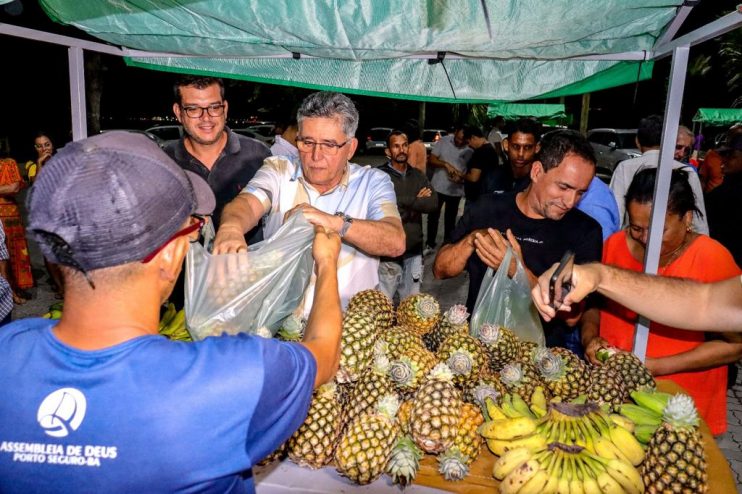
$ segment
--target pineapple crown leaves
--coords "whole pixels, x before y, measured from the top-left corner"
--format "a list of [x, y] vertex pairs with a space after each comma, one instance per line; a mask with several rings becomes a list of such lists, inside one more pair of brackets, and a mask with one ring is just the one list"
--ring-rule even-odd
[[545, 351], [540, 351], [538, 356], [537, 365], [539, 372], [546, 380], [553, 381], [561, 379], [566, 374], [567, 370], [566, 366], [562, 357], [556, 355], [545, 349]]
[[697, 427], [699, 423], [698, 413], [694, 402], [692, 398], [685, 394], [677, 394], [669, 399], [667, 404], [663, 412], [663, 421], [676, 428], [684, 428]]
[[619, 352], [616, 348], [610, 347], [611, 348], [603, 347], [596, 350], [596, 357], [601, 363], [605, 363], [610, 357]]
[[289, 314], [283, 321], [278, 333], [284, 339], [291, 341], [300, 339], [305, 327], [305, 321], [300, 317], [295, 314]]
[[419, 370], [417, 364], [407, 357], [401, 357], [401, 358], [390, 363], [389, 370], [389, 375], [392, 380], [399, 385], [404, 386], [410, 386], [414, 385], [416, 375]]
[[423, 452], [415, 443], [410, 436], [405, 435], [399, 437], [392, 450], [387, 466], [387, 472], [392, 478], [393, 483], [398, 484], [404, 488], [414, 479], [419, 469], [419, 461], [423, 456]]
[[493, 345], [497, 343], [500, 337], [500, 328], [498, 325], [486, 323], [480, 327], [479, 332], [479, 339], [485, 344], [489, 345]]
[[460, 451], [459, 448], [454, 446], [445, 451], [438, 457], [439, 467], [439, 472], [443, 475], [446, 480], [453, 481], [462, 480], [468, 473], [468, 467], [467, 465], [469, 458]]
[[486, 403], [485, 402], [486, 398], [490, 398], [494, 403], [498, 402], [501, 396], [500, 392], [492, 386], [488, 384], [484, 383], [480, 383], [475, 387], [471, 393], [474, 399], [480, 407], [485, 407]]
[[525, 375], [521, 364], [516, 362], [507, 364], [501, 369], [500, 374], [500, 378], [503, 383], [509, 386], [518, 385], [524, 377]]
[[387, 341], [382, 338], [378, 338], [374, 343], [373, 351], [375, 355], [384, 354], [389, 354], [389, 345]]
[[382, 353], [375, 353], [373, 359], [372, 369], [376, 374], [383, 375], [387, 374], [389, 372], [391, 364], [390, 360], [386, 353], [380, 352]]
[[398, 397], [394, 394], [386, 394], [380, 398], [375, 407], [377, 413], [383, 416], [392, 421], [395, 421], [397, 412], [400, 405], [400, 401]]
[[462, 304], [456, 304], [447, 310], [444, 317], [447, 321], [453, 325], [461, 325], [465, 323], [469, 315], [466, 306]]
[[261, 337], [263, 338], [270, 339], [274, 336], [273, 335], [269, 328], [265, 326], [261, 326], [261, 327], [256, 329], [255, 332], [256, 335]]
[[419, 316], [424, 319], [429, 319], [437, 317], [440, 313], [440, 306], [433, 296], [425, 294], [420, 294], [415, 302], [415, 308]]
[[333, 381], [324, 384], [319, 387], [316, 392], [317, 397], [328, 399], [332, 399], [336, 395], [337, 389], [337, 384]]
[[452, 352], [446, 362], [448, 366], [455, 375], [468, 375], [473, 371], [474, 363], [474, 357], [471, 352], [463, 348], [461, 348]]
[[444, 363], [439, 363], [434, 366], [431, 370], [427, 376], [429, 380], [436, 380], [444, 382], [452, 382], [453, 377], [453, 373], [449, 367], [449, 366]]

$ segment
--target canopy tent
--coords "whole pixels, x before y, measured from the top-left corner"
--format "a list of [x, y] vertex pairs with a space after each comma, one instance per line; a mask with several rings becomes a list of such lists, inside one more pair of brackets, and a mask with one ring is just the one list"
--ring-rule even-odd
[[[245, 80], [417, 100], [469, 102], [507, 101], [578, 94], [651, 78], [652, 61], [646, 56], [676, 15], [682, 0], [556, 0], [546, 3], [541, 0], [275, 0], [270, 2], [169, 0], [99, 0], [95, 2], [71, 2], [67, 0], [41, 0], [41, 4], [53, 19], [76, 27], [100, 39], [129, 49], [126, 58], [128, 64], [160, 70], [213, 75]], [[618, 53], [631, 55], [627, 57], [607, 56]]]
[[493, 118], [497, 116], [501, 116], [506, 120], [516, 120], [522, 118], [534, 118], [547, 125], [564, 125], [570, 123], [572, 117], [567, 115], [563, 104], [511, 103], [494, 103], [487, 106], [487, 114], [488, 118]]
[[723, 126], [729, 125], [729, 126], [742, 121], [742, 109], [726, 108], [699, 108], [692, 120], [695, 123], [702, 123], [700, 124]]
[[[167, 71], [220, 75], [239, 79], [419, 100], [470, 102], [509, 101], [560, 96], [599, 90], [651, 77], [652, 61], [672, 54], [672, 61], [659, 161], [644, 268], [647, 273], [657, 272], [674, 152], [690, 47], [742, 26], [742, 7], [679, 38], [674, 37], [697, 0], [416, 0], [275, 0], [262, 2], [243, 0], [98, 0], [94, 2], [72, 2], [68, 0], [40, 0], [52, 19], [74, 26], [115, 46], [46, 33], [0, 23], [0, 33], [68, 46], [73, 139], [86, 137], [83, 49], [124, 56], [129, 64]], [[645, 359], [649, 322], [643, 319], [637, 326], [634, 353]]]

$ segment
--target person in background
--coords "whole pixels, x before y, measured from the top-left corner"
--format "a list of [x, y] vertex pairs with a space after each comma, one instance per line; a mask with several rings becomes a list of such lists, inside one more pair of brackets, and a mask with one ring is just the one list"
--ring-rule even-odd
[[419, 293], [423, 275], [422, 247], [423, 243], [422, 226], [422, 214], [432, 212], [437, 204], [437, 197], [424, 173], [409, 165], [407, 152], [409, 148], [407, 136], [402, 131], [394, 130], [388, 135], [386, 152], [390, 160], [379, 169], [389, 175], [394, 186], [398, 209], [406, 237], [406, 248], [404, 254], [395, 258], [382, 257], [379, 267], [379, 288], [394, 301], [396, 295], [400, 301], [412, 294]]
[[[358, 141], [355, 137], [359, 119], [358, 111], [349, 97], [339, 93], [323, 91], [311, 94], [304, 99], [297, 113], [299, 132], [297, 139], [300, 161], [295, 163], [281, 157], [268, 158], [255, 176], [240, 194], [225, 207], [222, 221], [214, 241], [214, 253], [221, 254], [240, 252], [247, 249], [243, 234], [265, 217], [265, 237], [270, 238], [289, 216], [300, 211], [310, 223], [338, 233], [343, 240], [338, 272], [341, 300], [344, 308], [353, 295], [362, 290], [376, 288], [379, 281], [378, 273], [379, 257], [397, 257], [405, 253], [405, 236], [391, 179], [386, 173], [368, 166], [360, 166], [349, 161], [357, 149]], [[303, 309], [305, 313], [312, 307], [313, 279], [305, 294]]]
[[410, 118], [403, 126], [401, 130], [407, 135], [409, 143], [408, 146], [408, 165], [420, 171], [425, 175], [427, 172], [427, 151], [421, 137], [420, 130], [420, 125], [418, 121]]
[[295, 118], [293, 118], [283, 125], [283, 130], [280, 135], [276, 135], [274, 143], [270, 149], [272, 156], [283, 156], [291, 160], [298, 160], [299, 154], [296, 144], [296, 140], [298, 133], [298, 126]]
[[472, 155], [467, 164], [466, 174], [459, 174], [464, 186], [466, 203], [465, 210], [473, 205], [481, 195], [495, 191], [501, 184], [495, 183], [496, 170], [499, 166], [498, 155], [494, 147], [484, 136], [482, 130], [476, 127], [469, 126], [464, 129], [464, 139], [468, 146], [474, 150]]
[[0, 221], [0, 328], [11, 322], [13, 306], [14, 303], [12, 289], [8, 282], [9, 276], [9, 254], [5, 242], [5, 232]]
[[26, 174], [29, 182], [33, 183], [38, 173], [49, 158], [53, 155], [54, 151], [53, 143], [48, 134], [43, 131], [39, 131], [34, 138], [34, 148], [37, 155], [36, 159], [28, 161], [25, 165]]
[[[536, 277], [560, 259], [567, 250], [573, 250], [578, 263], [601, 258], [602, 240], [600, 226], [595, 220], [574, 207], [587, 189], [595, 173], [595, 157], [593, 149], [584, 137], [573, 131], [556, 131], [543, 137], [539, 153], [532, 165], [530, 185], [524, 191], [483, 195], [474, 206], [463, 215], [452, 235], [452, 241], [441, 248], [436, 257], [433, 272], [437, 279], [455, 277], [466, 268], [470, 277], [466, 307], [472, 313], [487, 268], [498, 269], [509, 246], [522, 261], [531, 284], [535, 285]], [[582, 356], [579, 330], [575, 328], [583, 315], [581, 309], [567, 317], [544, 326], [546, 345], [565, 347]], [[592, 307], [584, 313], [597, 311]]]
[[[722, 158], [715, 149], [711, 149], [706, 154], [699, 168], [699, 175], [703, 188], [703, 192], [707, 194], [723, 183], [724, 177], [722, 170]], [[742, 134], [742, 124], [735, 124], [727, 131], [726, 138], [726, 142], [729, 142], [734, 135]]]
[[722, 162], [721, 167], [724, 174], [724, 180], [721, 184], [706, 195], [706, 201], [710, 236], [726, 247], [732, 254], [737, 264], [742, 266], [742, 126], [738, 126], [729, 133], [726, 145], [717, 150]]
[[[629, 185], [637, 172], [642, 169], [658, 167], [659, 161], [659, 155], [662, 135], [663, 121], [662, 117], [658, 115], [652, 115], [641, 119], [637, 131], [636, 143], [642, 155], [636, 158], [625, 160], [619, 163], [613, 173], [610, 183], [610, 187], [614, 194], [622, 224], [626, 225], [624, 199]], [[697, 173], [689, 174], [689, 181], [695, 195], [698, 212], [694, 215], [693, 228], [700, 233], [708, 235], [708, 227], [701, 186]], [[695, 170], [691, 166], [677, 161], [672, 161], [672, 169], [685, 168], [689, 171]]]
[[[0, 158], [0, 221], [3, 225], [5, 246], [9, 254], [9, 268], [6, 279], [12, 287], [12, 299], [15, 304], [25, 304], [31, 296], [28, 290], [34, 286], [31, 262], [23, 219], [17, 200], [18, 193], [27, 186], [21, 175], [15, 159], [8, 158]], [[53, 150], [51, 143], [46, 136], [36, 138], [38, 155], [50, 156]], [[4, 150], [0, 155], [7, 155], [8, 151]], [[37, 144], [42, 143], [40, 152]], [[47, 158], [38, 161], [43, 164]]]
[[687, 126], [679, 125], [674, 154], [674, 158], [675, 160], [685, 164], [689, 164], [689, 162], [695, 138], [693, 133]]
[[422, 255], [427, 255], [435, 251], [441, 210], [445, 208], [444, 217], [444, 229], [443, 242], [448, 243], [455, 225], [461, 199], [464, 194], [464, 186], [460, 183], [460, 175], [466, 172], [467, 165], [474, 151], [465, 144], [463, 126], [458, 126], [453, 133], [442, 137], [433, 146], [427, 164], [434, 169], [431, 184], [438, 196], [438, 202], [436, 210], [428, 214], [426, 247]]
[[[22, 449], [42, 446], [41, 456], [6, 452], [0, 455], [0, 491], [9, 494], [35, 492], [104, 492], [108, 493], [157, 492], [256, 492], [251, 467], [286, 441], [305, 419], [315, 387], [332, 379], [337, 370], [342, 323], [336, 276], [340, 241], [337, 234], [317, 227], [312, 252], [315, 262], [317, 299], [301, 342], [290, 343], [252, 335], [218, 336], [195, 342], [174, 342], [157, 333], [161, 305], [174, 286], [190, 244], [215, 206], [214, 194], [205, 180], [181, 168], [145, 136], [122, 131], [112, 131], [66, 145], [38, 177], [29, 197], [29, 229], [48, 258], [62, 266], [66, 286], [63, 316], [59, 322], [35, 317], [18, 320], [0, 330], [0, 382], [14, 384], [0, 387], [0, 438]], [[37, 461], [49, 457], [58, 461]]]
[[542, 126], [537, 120], [530, 118], [524, 118], [516, 121], [509, 136], [502, 141], [503, 148], [507, 156], [506, 166], [498, 168], [497, 172], [503, 176], [497, 181], [503, 184], [502, 191], [520, 191], [526, 188], [530, 180], [531, 167], [540, 149], [541, 130]]
[[595, 176], [591, 182], [586, 192], [577, 204], [577, 209], [581, 210], [596, 220], [601, 225], [603, 241], [620, 229], [621, 223], [615, 198], [611, 190], [599, 177]]
[[496, 151], [500, 161], [504, 163], [506, 159], [506, 156], [504, 152], [503, 141], [505, 137], [502, 132], [506, 123], [504, 117], [500, 116], [496, 116], [493, 121], [493, 126], [486, 139], [492, 144]]
[[[653, 375], [673, 380], [689, 392], [715, 436], [726, 431], [726, 403], [727, 363], [735, 362], [742, 357], [742, 336], [728, 333], [709, 335], [651, 323], [645, 365]], [[696, 233], [691, 227], [693, 215], [697, 210], [694, 195], [687, 178], [689, 172], [674, 170], [672, 174], [658, 270], [660, 276], [692, 279], [701, 282], [719, 281], [742, 273], [727, 249], [707, 236]], [[636, 271], [643, 270], [657, 169], [651, 168], [637, 172], [626, 194], [626, 201], [629, 218], [628, 228], [611, 236], [604, 245], [602, 261], [607, 264]], [[595, 353], [599, 348], [612, 346], [631, 352], [634, 342], [634, 329], [638, 315], [617, 303], [609, 300], [601, 307], [599, 333], [588, 332], [584, 326], [582, 336], [588, 360], [598, 365]]]

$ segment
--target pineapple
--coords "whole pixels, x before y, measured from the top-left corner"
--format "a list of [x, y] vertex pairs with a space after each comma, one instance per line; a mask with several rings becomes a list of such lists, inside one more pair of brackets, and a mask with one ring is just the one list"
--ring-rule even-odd
[[488, 364], [486, 351], [480, 341], [476, 338], [466, 333], [457, 333], [447, 338], [440, 346], [437, 355], [439, 360], [446, 363], [454, 374], [454, 382], [457, 386], [465, 388], [474, 382], [478, 380], [483, 370]]
[[536, 387], [543, 384], [535, 368], [529, 364], [514, 362], [504, 366], [500, 372], [500, 379], [510, 393], [517, 393], [525, 400], [530, 403], [531, 398]]
[[281, 327], [278, 330], [276, 336], [283, 341], [289, 341], [296, 342], [301, 340], [304, 333], [306, 322], [303, 318], [295, 314], [291, 314], [282, 321]]
[[453, 375], [450, 369], [444, 364], [438, 364], [431, 370], [426, 380], [415, 393], [410, 420], [410, 428], [412, 436], [418, 446], [426, 452], [431, 453], [438, 453], [444, 451], [452, 445], [456, 437], [458, 424], [462, 403], [460, 392], [452, 383]]
[[440, 317], [440, 307], [438, 302], [432, 295], [420, 293], [408, 297], [401, 301], [397, 309], [397, 320], [398, 324], [407, 328], [411, 331], [420, 336], [424, 335], [432, 330], [438, 322]]
[[437, 352], [440, 346], [446, 338], [454, 334], [461, 333], [468, 333], [469, 327], [467, 321], [469, 314], [465, 305], [458, 304], [453, 306], [445, 312], [438, 325], [430, 332], [424, 335], [423, 339], [427, 348], [433, 352]]
[[502, 397], [507, 393], [507, 390], [500, 380], [499, 377], [493, 374], [484, 373], [480, 378], [469, 387], [464, 390], [464, 401], [474, 404], [480, 407], [485, 407], [485, 398], [489, 397], [495, 403], [499, 405], [502, 401]]
[[482, 437], [478, 432], [478, 427], [483, 424], [484, 418], [479, 407], [469, 403], [464, 403], [461, 410], [461, 414], [459, 419], [457, 435], [453, 446], [459, 449], [463, 455], [467, 456], [467, 464], [471, 464], [479, 455], [482, 443]]
[[601, 348], [596, 354], [597, 357], [604, 365], [618, 373], [619, 376], [626, 386], [629, 393], [638, 389], [656, 389], [656, 384], [651, 374], [644, 364], [632, 353], [615, 349]]
[[338, 400], [337, 386], [332, 382], [319, 387], [315, 392], [305, 421], [288, 441], [288, 454], [290, 459], [299, 465], [315, 469], [322, 467], [331, 461], [333, 451], [341, 430], [342, 408]]
[[554, 396], [561, 397], [565, 402], [576, 398], [580, 395], [587, 392], [590, 377], [586, 364], [573, 353], [566, 349], [543, 348], [536, 350], [534, 357], [536, 367], [545, 385]]
[[385, 344], [385, 350], [388, 354], [390, 359], [397, 359], [408, 353], [411, 348], [419, 349], [424, 347], [421, 337], [413, 333], [406, 328], [399, 326], [395, 326], [383, 332], [379, 335], [379, 340]]
[[376, 325], [370, 315], [355, 310], [346, 312], [343, 321], [343, 328], [341, 342], [341, 349], [340, 364], [336, 379], [341, 383], [356, 381], [364, 370], [371, 364], [377, 333]]
[[521, 362], [532, 362], [532, 358], [535, 353], [536, 349], [542, 348], [537, 343], [529, 341], [518, 340], [518, 354], [516, 359]]
[[423, 348], [416, 349], [412, 347], [407, 353], [391, 363], [389, 373], [391, 379], [401, 393], [406, 394], [414, 392], [420, 385], [429, 371], [433, 368], [437, 361], [434, 355]]
[[286, 456], [287, 452], [287, 447], [288, 441], [280, 445], [277, 449], [261, 460], [256, 464], [259, 466], [265, 466], [270, 464], [276, 461], [282, 460]]
[[398, 398], [394, 395], [386, 395], [380, 400], [374, 413], [361, 415], [353, 420], [342, 435], [335, 451], [335, 462], [338, 472], [358, 484], [367, 484], [376, 480], [384, 471], [399, 433], [399, 427], [396, 421], [396, 415], [399, 404]]
[[412, 410], [413, 401], [410, 399], [402, 402], [398, 409], [397, 415], [397, 419], [402, 433], [406, 435], [410, 435], [410, 428], [409, 430], [411, 412]]
[[678, 493], [699, 494], [707, 492], [707, 463], [705, 457], [703, 441], [698, 429], [698, 414], [692, 399], [686, 395], [680, 394], [670, 398], [663, 412], [663, 423], [655, 432], [649, 443], [644, 462], [641, 467], [641, 473], [647, 492], [656, 493], [674, 492]]
[[419, 461], [423, 457], [423, 453], [408, 435], [404, 435], [399, 437], [392, 451], [386, 467], [386, 473], [391, 477], [393, 484], [397, 484], [403, 489], [412, 483], [419, 469]]
[[620, 376], [613, 370], [604, 365], [593, 367], [591, 371], [591, 384], [587, 393], [587, 400], [602, 405], [607, 405], [617, 412], [620, 405], [628, 401], [629, 394]]
[[516, 359], [519, 347], [517, 338], [511, 331], [503, 327], [491, 324], [483, 324], [479, 331], [479, 339], [484, 345], [487, 351], [491, 370], [495, 371], [499, 371], [508, 363]]
[[448, 481], [458, 481], [464, 479], [468, 473], [469, 458], [461, 452], [458, 447], [453, 446], [438, 456], [439, 472]]
[[375, 354], [372, 366], [364, 372], [349, 391], [346, 398], [347, 402], [345, 413], [346, 420], [350, 420], [363, 414], [373, 412], [376, 404], [380, 398], [386, 395], [395, 393], [395, 386], [388, 374], [390, 366], [390, 362], [385, 353], [381, 352]]
[[383, 330], [391, 327], [394, 323], [394, 307], [392, 302], [387, 295], [379, 290], [369, 289], [356, 293], [350, 300], [348, 304], [347, 311], [357, 310], [370, 315], [374, 320], [378, 329]]

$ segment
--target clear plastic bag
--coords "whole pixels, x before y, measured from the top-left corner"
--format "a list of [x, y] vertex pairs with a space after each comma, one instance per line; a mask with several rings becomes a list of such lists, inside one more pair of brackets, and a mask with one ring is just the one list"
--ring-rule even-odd
[[210, 235], [205, 233], [204, 245], [193, 243], [186, 258], [185, 299], [185, 308], [188, 329], [194, 339], [199, 340], [213, 335], [246, 333], [270, 336], [275, 334], [284, 319], [295, 311], [301, 302], [313, 270], [312, 246], [314, 235], [314, 228], [300, 212], [291, 216], [272, 237], [249, 247], [246, 253], [214, 255], [209, 253]]
[[516, 271], [512, 279], [508, 275], [508, 268], [514, 255], [510, 246], [499, 268], [495, 273], [492, 268], [488, 268], [483, 279], [471, 319], [471, 331], [473, 335], [477, 336], [482, 325], [488, 323], [508, 328], [516, 334], [522, 340], [535, 342], [541, 346], [545, 344], [544, 333], [538, 313], [532, 301], [530, 284], [524, 266], [516, 255]]

